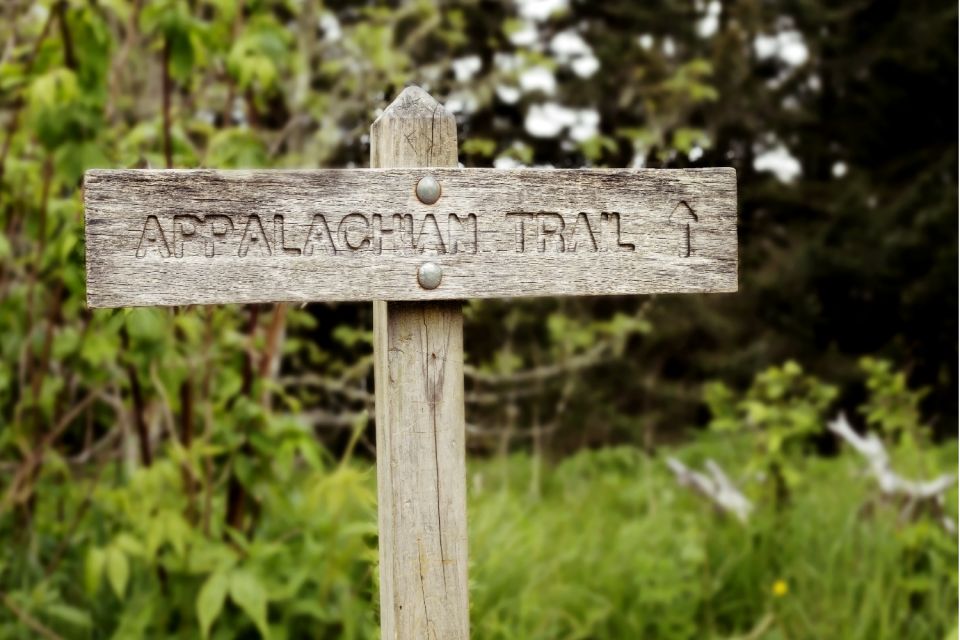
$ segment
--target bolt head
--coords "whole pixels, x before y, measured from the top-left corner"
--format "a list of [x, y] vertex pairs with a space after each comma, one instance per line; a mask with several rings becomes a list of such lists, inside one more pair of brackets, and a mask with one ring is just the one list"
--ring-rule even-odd
[[418, 270], [418, 281], [421, 287], [428, 290], [436, 289], [440, 285], [442, 278], [442, 270], [440, 266], [432, 262], [428, 262], [421, 265]]
[[431, 175], [426, 175], [417, 182], [416, 189], [416, 194], [419, 200], [424, 204], [431, 205], [437, 202], [441, 194], [441, 187], [439, 182]]

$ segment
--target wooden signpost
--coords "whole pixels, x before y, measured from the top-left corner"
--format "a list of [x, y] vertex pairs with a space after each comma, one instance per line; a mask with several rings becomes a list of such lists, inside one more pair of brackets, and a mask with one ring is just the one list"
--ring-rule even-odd
[[373, 300], [382, 637], [463, 639], [469, 636], [462, 314], [459, 299], [491, 297], [632, 294], [664, 292], [729, 292], [737, 290], [736, 180], [734, 169], [645, 170], [641, 169], [505, 170], [457, 168], [456, 120], [419, 87], [407, 87], [371, 127], [371, 169], [287, 171], [144, 170], [93, 170], [85, 175], [86, 243], [88, 304], [93, 307], [308, 301]]

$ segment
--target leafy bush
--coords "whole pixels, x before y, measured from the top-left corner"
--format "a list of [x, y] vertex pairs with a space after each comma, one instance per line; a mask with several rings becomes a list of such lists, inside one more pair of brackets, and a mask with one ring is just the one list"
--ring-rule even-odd
[[924, 388], [917, 390], [910, 390], [905, 372], [895, 370], [890, 361], [865, 356], [860, 362], [861, 369], [867, 374], [866, 386], [869, 393], [869, 399], [861, 410], [868, 424], [881, 432], [885, 438], [895, 443], [902, 439], [911, 441], [915, 445], [924, 438], [926, 430], [923, 426], [920, 409], [920, 403], [930, 390]]
[[[375, 491], [371, 467], [326, 462], [313, 437], [292, 425], [274, 424], [266, 434], [274, 446], [273, 460], [250, 485], [259, 515], [257, 527], [248, 537], [214, 518], [192, 518], [191, 504], [195, 492], [175, 454], [133, 472], [128, 481], [113, 487], [96, 476], [83, 483], [64, 484], [53, 474], [44, 479], [32, 540], [18, 542], [27, 552], [6, 557], [0, 578], [12, 609], [28, 612], [70, 638], [104, 637], [125, 638], [156, 637], [171, 633], [218, 638], [254, 637], [291, 638], [320, 634], [329, 637], [372, 637], [377, 628], [374, 604], [376, 544]], [[12, 626], [0, 637], [27, 638], [22, 627]], [[16, 539], [10, 518], [5, 518], [3, 537]], [[217, 511], [224, 509], [223, 498], [207, 496]], [[122, 473], [118, 464], [104, 473]]]
[[779, 502], [785, 500], [802, 479], [803, 454], [808, 453], [812, 436], [823, 432], [828, 409], [837, 396], [837, 388], [804, 373], [799, 364], [790, 360], [781, 367], [772, 367], [757, 375], [752, 385], [741, 398], [720, 381], [706, 385], [705, 400], [713, 415], [709, 427], [718, 433], [747, 434], [752, 442], [752, 456], [748, 465], [748, 471], [766, 478], [774, 499]]

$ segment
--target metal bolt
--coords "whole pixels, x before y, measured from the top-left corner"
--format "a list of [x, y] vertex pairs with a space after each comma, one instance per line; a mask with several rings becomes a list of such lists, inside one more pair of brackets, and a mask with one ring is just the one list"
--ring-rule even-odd
[[431, 205], [437, 202], [441, 194], [441, 187], [438, 181], [431, 175], [426, 175], [417, 182], [416, 189], [416, 194], [419, 200], [424, 204]]
[[418, 281], [421, 287], [425, 289], [430, 290], [437, 288], [440, 284], [442, 279], [442, 270], [440, 266], [432, 262], [428, 262], [421, 265], [418, 270]]

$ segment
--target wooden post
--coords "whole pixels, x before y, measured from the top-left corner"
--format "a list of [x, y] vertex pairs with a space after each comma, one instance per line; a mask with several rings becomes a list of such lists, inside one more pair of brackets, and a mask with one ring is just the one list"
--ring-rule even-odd
[[[374, 358], [376, 409], [381, 631], [382, 639], [466, 639], [469, 635], [463, 363], [463, 319], [460, 301], [398, 302], [374, 301]], [[371, 168], [457, 167], [456, 119], [419, 87], [407, 87], [371, 126]]]

